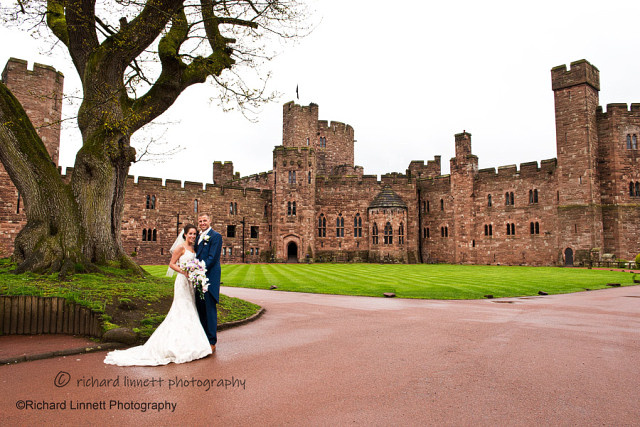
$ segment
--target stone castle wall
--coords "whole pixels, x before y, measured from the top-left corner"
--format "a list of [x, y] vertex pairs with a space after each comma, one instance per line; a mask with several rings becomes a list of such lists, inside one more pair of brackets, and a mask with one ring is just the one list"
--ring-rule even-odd
[[[577, 263], [586, 263], [610, 252], [619, 258], [632, 259], [640, 250], [640, 195], [630, 191], [630, 184], [640, 183], [640, 150], [627, 146], [627, 135], [640, 137], [640, 104], [609, 104], [605, 113], [598, 105], [599, 71], [585, 60], [552, 69], [552, 87], [554, 91], [558, 159], [478, 170], [478, 159], [471, 150], [471, 135], [465, 131], [455, 136], [456, 155], [450, 161], [451, 174], [441, 176], [441, 156], [429, 161], [412, 161], [404, 174], [365, 175], [362, 167], [354, 165], [354, 130], [347, 124], [318, 120], [318, 105], [300, 106], [291, 102], [283, 105], [283, 141], [273, 152], [273, 170], [243, 177], [234, 171], [232, 162], [213, 162], [213, 185], [143, 177], [128, 177], [122, 226], [123, 245], [140, 264], [167, 264], [171, 255], [167, 252], [179, 230], [187, 223], [196, 223], [198, 213], [210, 213], [213, 228], [223, 234], [223, 263], [298, 260], [332, 261], [461, 263], [466, 264], [563, 265], [570, 257]], [[49, 67], [37, 66], [31, 73], [22, 62], [10, 61], [3, 76], [8, 86], [11, 81], [38, 123], [53, 123], [57, 108], [49, 97], [37, 98], [33, 105], [21, 89], [28, 84], [36, 88], [41, 78], [44, 94], [61, 84], [61, 75]], [[0, 248], [4, 257], [11, 253], [13, 239], [24, 224], [24, 214], [17, 209], [18, 194], [2, 170], [0, 206]], [[45, 137], [53, 157], [60, 144], [50, 142], [60, 134]], [[392, 239], [386, 242], [384, 232], [387, 222], [392, 229]], [[379, 204], [378, 195], [387, 194], [392, 202]], [[39, 113], [39, 109], [55, 112], [54, 117]], [[326, 225], [323, 233], [318, 229], [323, 217]], [[378, 231], [377, 243], [373, 235], [374, 223]], [[66, 179], [74, 172], [68, 168]], [[25, 76], [36, 76], [35, 82]]]

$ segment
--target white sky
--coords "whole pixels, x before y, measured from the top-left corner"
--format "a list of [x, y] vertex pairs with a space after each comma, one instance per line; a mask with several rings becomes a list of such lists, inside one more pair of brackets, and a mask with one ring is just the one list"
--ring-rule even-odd
[[[131, 174], [211, 183], [213, 160], [231, 161], [243, 176], [272, 169], [272, 147], [281, 144], [282, 104], [295, 98], [295, 87], [299, 84], [300, 104], [314, 102], [320, 105], [320, 119], [342, 121], [355, 127], [355, 164], [363, 166], [366, 174], [405, 172], [410, 160], [429, 160], [441, 154], [444, 174], [449, 172], [449, 160], [454, 154], [454, 134], [466, 130], [472, 134], [472, 150], [479, 158], [480, 169], [556, 157], [553, 99], [550, 78], [550, 68], [584, 58], [600, 69], [601, 85], [600, 104], [640, 102], [640, 50], [637, 39], [640, 2], [629, 0], [573, 0], [525, 2], [489, 0], [485, 1], [469, 0], [393, 2], [374, 0], [314, 0], [318, 26], [310, 36], [282, 48], [282, 54], [267, 67], [274, 72], [271, 88], [284, 94], [280, 100], [262, 108], [256, 124], [249, 122], [238, 113], [223, 113], [213, 98], [215, 87], [200, 84], [187, 90], [161, 119], [172, 123], [163, 135], [168, 142], [186, 149], [163, 163], [142, 162], [131, 167]], [[65, 89], [78, 85], [70, 60], [38, 54], [36, 45], [26, 34], [1, 28], [0, 67], [10, 56], [49, 64], [65, 74]], [[60, 165], [72, 167], [80, 139], [72, 128], [63, 134]]]

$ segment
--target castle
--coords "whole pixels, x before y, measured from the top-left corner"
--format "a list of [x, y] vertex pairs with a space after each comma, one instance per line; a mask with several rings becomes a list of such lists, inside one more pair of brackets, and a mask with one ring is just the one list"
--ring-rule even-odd
[[[640, 104], [608, 104], [605, 112], [598, 104], [599, 70], [584, 59], [550, 70], [555, 103], [557, 159], [494, 168], [478, 170], [478, 158], [472, 153], [470, 133], [455, 134], [455, 157], [450, 160], [450, 175], [441, 175], [441, 156], [428, 161], [412, 161], [404, 174], [364, 175], [362, 167], [354, 165], [354, 128], [343, 123], [319, 120], [318, 105], [301, 106], [290, 102], [283, 105], [283, 141], [273, 152], [273, 170], [245, 177], [234, 172], [232, 162], [213, 162], [213, 185], [143, 177], [127, 179], [122, 235], [124, 247], [141, 264], [167, 264], [169, 256], [168, 250], [181, 226], [196, 221], [199, 212], [210, 213], [213, 227], [223, 235], [222, 261], [226, 263], [286, 261], [308, 261], [503, 264], [512, 265], [584, 265], [610, 254], [629, 261], [640, 251], [640, 151], [637, 144], [640, 133]], [[50, 67], [36, 64], [30, 72], [25, 61], [10, 59], [1, 77], [24, 106], [56, 163], [60, 135], [59, 124], [63, 76]], [[20, 197], [2, 168], [0, 208], [0, 255], [10, 256], [14, 237], [25, 223]]]

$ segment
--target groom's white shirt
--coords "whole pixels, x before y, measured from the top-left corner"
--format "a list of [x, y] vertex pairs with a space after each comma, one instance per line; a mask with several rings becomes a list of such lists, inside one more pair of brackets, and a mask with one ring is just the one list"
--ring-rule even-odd
[[208, 229], [201, 233], [199, 237], [198, 244], [202, 243], [203, 240], [205, 235], [207, 235], [211, 229], [211, 227], [208, 228]]

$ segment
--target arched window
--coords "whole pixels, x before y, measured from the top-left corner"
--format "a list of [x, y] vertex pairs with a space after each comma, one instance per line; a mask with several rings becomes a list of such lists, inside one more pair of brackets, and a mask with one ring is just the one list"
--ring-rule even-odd
[[489, 224], [489, 235], [492, 236], [492, 224]]
[[505, 205], [507, 205], [508, 207], [510, 201], [509, 194], [507, 191], [505, 194]]
[[441, 211], [445, 210], [444, 209], [444, 201], [442, 198], [440, 201]]
[[490, 207], [492, 206], [492, 198], [491, 194], [489, 194], [487, 200], [487, 206]]
[[157, 241], [157, 230], [155, 229], [153, 229], [153, 236], [152, 234], [153, 239], [152, 239], [154, 242]]
[[635, 185], [635, 195], [636, 197], [640, 197], [640, 182], [636, 182]]
[[318, 220], [318, 237], [326, 237], [326, 219], [324, 215], [325, 214], [321, 214]]
[[534, 189], [534, 203], [538, 203], [538, 190], [536, 189]]
[[296, 202], [294, 202], [296, 201], [292, 202], [292, 216], [296, 216], [297, 215]]
[[287, 216], [291, 216], [292, 214], [292, 206], [291, 202], [287, 202]]
[[637, 135], [635, 134], [633, 134], [632, 139], [632, 149], [637, 149]]
[[293, 171], [292, 174], [292, 183], [295, 184], [296, 182], [296, 171]]
[[198, 214], [198, 199], [195, 199], [194, 202], [194, 213]]
[[506, 226], [506, 233], [507, 235], [511, 235], [511, 228], [509, 223], [507, 223]]
[[234, 202], [230, 202], [229, 209], [230, 216], [231, 214], [232, 216], [234, 212], [233, 203]]
[[150, 209], [151, 203], [151, 197], [152, 196], [148, 195], [146, 197], [146, 209]]
[[512, 192], [510, 192], [510, 205], [514, 205], [514, 193]]
[[147, 231], [148, 230], [144, 229], [142, 231], [142, 241], [146, 241], [147, 239]]
[[155, 209], [156, 202], [156, 198], [155, 195], [152, 195], [151, 198], [151, 209]]
[[441, 237], [444, 237], [444, 228], [442, 225], [441, 230]]
[[635, 196], [635, 192], [634, 183], [632, 182], [630, 182], [629, 187], [629, 194], [632, 198], [633, 197]]
[[448, 226], [445, 226], [445, 237], [448, 237]]
[[426, 232], [426, 237], [429, 238], [430, 236], [430, 231], [429, 227], [427, 227]]
[[533, 190], [529, 190], [529, 203], [532, 204], [533, 202]]
[[430, 203], [427, 199], [427, 212], [431, 211], [430, 210]]
[[343, 218], [341, 213], [337, 216], [336, 221], [336, 237], [344, 237], [344, 218]]
[[372, 227], [372, 244], [378, 245], [378, 228], [376, 223], [374, 222], [373, 226]]
[[533, 234], [531, 235], [535, 234], [535, 231], [534, 224], [532, 221], [530, 224], [530, 234]]
[[362, 219], [358, 212], [354, 218], [354, 237], [362, 237]]
[[539, 234], [540, 233], [539, 226], [539, 222], [535, 222], [535, 234]]
[[404, 244], [404, 226], [401, 222], [398, 231], [398, 243], [400, 244]]
[[632, 135], [628, 134], [626, 136], [626, 147], [627, 149], [631, 149], [632, 146], [631, 141], [631, 136]]
[[308, 172], [308, 184], [311, 184], [311, 172]]
[[392, 227], [390, 222], [387, 222], [384, 229], [384, 243], [385, 245], [389, 245], [393, 244], [393, 232]]
[[234, 202], [234, 214], [237, 215], [238, 213], [238, 211], [237, 202]]
[[484, 235], [487, 236], [488, 236], [488, 225], [485, 224], [484, 227]]

